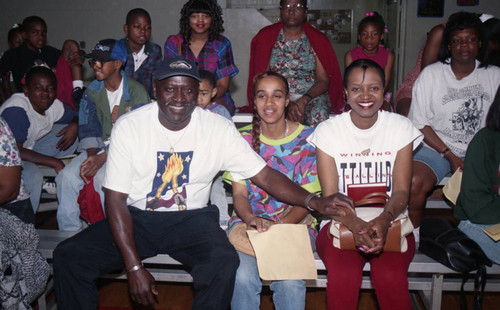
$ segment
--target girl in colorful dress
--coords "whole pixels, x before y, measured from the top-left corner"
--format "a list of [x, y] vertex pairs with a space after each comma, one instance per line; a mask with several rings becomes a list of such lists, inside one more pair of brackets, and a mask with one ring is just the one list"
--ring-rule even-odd
[[[394, 53], [383, 47], [384, 41], [384, 34], [387, 30], [385, 23], [381, 15], [376, 12], [368, 12], [358, 25], [358, 47], [347, 52], [344, 59], [346, 69], [353, 61], [360, 59], [369, 59], [375, 61], [378, 65], [384, 69], [385, 77], [385, 90], [386, 92], [391, 78], [394, 61]], [[387, 93], [384, 99], [385, 101], [383, 108], [390, 111], [389, 103], [391, 94]]]
[[228, 90], [231, 78], [235, 76], [239, 71], [234, 62], [230, 40], [220, 34], [224, 31], [223, 25], [222, 12], [221, 8], [215, 0], [189, 0], [183, 7], [181, 11], [180, 26], [180, 33], [168, 37], [164, 47], [165, 59], [172, 56], [181, 55], [197, 62], [199, 69], [203, 69], [210, 72], [215, 75], [217, 92], [215, 102], [226, 107], [233, 116], [235, 112], [235, 106]]
[[[253, 119], [252, 124], [239, 129], [243, 136], [252, 147], [266, 160], [268, 165], [284, 174], [310, 192], [320, 192], [319, 182], [316, 171], [316, 154], [313, 146], [307, 143], [306, 138], [313, 132], [312, 128], [285, 119], [285, 108], [290, 103], [288, 84], [286, 80], [282, 75], [272, 72], [265, 72], [256, 76], [254, 84], [255, 88]], [[228, 234], [238, 224], [246, 225], [246, 229], [255, 229], [259, 231], [266, 231], [271, 225], [285, 223], [298, 223], [308, 216], [309, 211], [304, 208], [288, 205], [278, 200], [253, 183], [249, 180], [232, 183], [234, 207], [235, 211], [228, 225]], [[257, 268], [256, 258], [238, 251], [240, 263], [236, 276], [235, 285], [231, 306], [233, 310], [250, 309], [259, 309], [262, 285]], [[273, 292], [273, 298], [276, 310], [305, 309], [305, 299], [306, 289], [304, 280], [273, 281], [269, 287]], [[317, 235], [310, 221], [309, 226], [309, 234], [313, 245]], [[230, 175], [225, 174], [226, 180], [231, 180]]]
[[328, 120], [320, 124], [308, 141], [316, 146], [319, 179], [324, 197], [336, 193], [347, 194], [347, 188], [352, 184], [369, 184], [383, 186], [390, 197], [386, 203], [383, 212], [373, 220], [366, 222], [352, 213], [334, 219], [343, 224], [352, 232], [357, 250], [343, 250], [334, 246], [332, 237], [329, 233], [331, 222], [327, 222], [320, 230], [316, 244], [317, 251], [328, 271], [327, 288], [327, 309], [356, 309], [365, 262], [370, 261], [372, 283], [376, 293], [380, 309], [411, 309], [407, 275], [408, 267], [414, 255], [415, 247], [414, 235], [410, 233], [406, 238], [408, 249], [404, 252], [389, 252], [383, 251], [388, 230], [392, 221], [406, 210], [410, 188], [413, 149], [421, 142], [422, 135], [409, 120], [401, 115], [379, 110], [383, 103], [385, 80], [383, 69], [372, 60], [361, 59], [354, 62], [345, 70], [344, 79], [345, 95], [351, 110]]

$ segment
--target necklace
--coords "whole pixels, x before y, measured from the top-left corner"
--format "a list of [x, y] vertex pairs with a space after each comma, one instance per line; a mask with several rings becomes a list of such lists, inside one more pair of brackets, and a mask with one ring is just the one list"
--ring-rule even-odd
[[[365, 149], [361, 151], [361, 154], [365, 156], [369, 154], [370, 154], [371, 150], [371, 145], [374, 139], [374, 135], [370, 140], [368, 144], [368, 148]], [[355, 140], [357, 145], [358, 145], [359, 149], [363, 149], [363, 147], [362, 147], [357, 139], [353, 139]]]
[[172, 154], [174, 153], [174, 149], [177, 144], [182, 141], [182, 139], [187, 131], [187, 128], [183, 128], [182, 131], [183, 131], [181, 135], [177, 140], [176, 142], [172, 144], [168, 138], [168, 134], [165, 136], [167, 141], [170, 146], [170, 151], [169, 149], [170, 154]]

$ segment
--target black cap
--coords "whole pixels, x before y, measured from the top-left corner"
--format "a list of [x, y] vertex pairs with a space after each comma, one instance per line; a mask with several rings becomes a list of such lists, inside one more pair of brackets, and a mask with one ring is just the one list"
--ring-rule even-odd
[[192, 60], [182, 56], [173, 56], [163, 60], [155, 72], [155, 80], [162, 80], [174, 76], [186, 76], [191, 77], [201, 82], [199, 75], [198, 65]]
[[99, 41], [89, 54], [85, 55], [86, 58], [91, 58], [100, 61], [105, 61], [120, 60], [124, 66], [127, 59], [127, 51], [124, 45], [118, 41], [114, 39], [105, 39]]

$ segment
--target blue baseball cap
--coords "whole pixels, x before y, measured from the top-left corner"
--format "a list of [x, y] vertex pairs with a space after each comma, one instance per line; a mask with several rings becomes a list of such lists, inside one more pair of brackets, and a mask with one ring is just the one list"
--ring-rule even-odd
[[192, 60], [182, 56], [173, 56], [167, 58], [162, 61], [156, 71], [154, 76], [155, 80], [162, 80], [174, 76], [187, 76], [195, 79], [200, 81], [198, 65]]
[[90, 54], [85, 55], [86, 58], [89, 58], [104, 62], [109, 61], [116, 60], [120, 60], [122, 63], [122, 65], [125, 65], [127, 58], [127, 52], [126, 48], [123, 44], [118, 41], [114, 39], [105, 39], [99, 41], [92, 50]]

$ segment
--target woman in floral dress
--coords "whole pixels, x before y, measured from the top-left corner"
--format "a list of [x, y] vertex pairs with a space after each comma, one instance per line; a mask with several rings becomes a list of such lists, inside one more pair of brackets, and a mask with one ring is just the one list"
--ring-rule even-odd
[[305, 22], [307, 14], [307, 0], [284, 0], [280, 2], [281, 14], [281, 22], [263, 28], [253, 39], [251, 45], [251, 54], [247, 94], [249, 99], [250, 107], [243, 107], [239, 112], [247, 112], [252, 105], [253, 95], [253, 76], [267, 70], [278, 72], [288, 79], [290, 90], [290, 104], [288, 108], [288, 119], [312, 126], [328, 118], [330, 113], [342, 113], [344, 106], [342, 95], [342, 84], [340, 71], [336, 57], [332, 47], [326, 36]]

